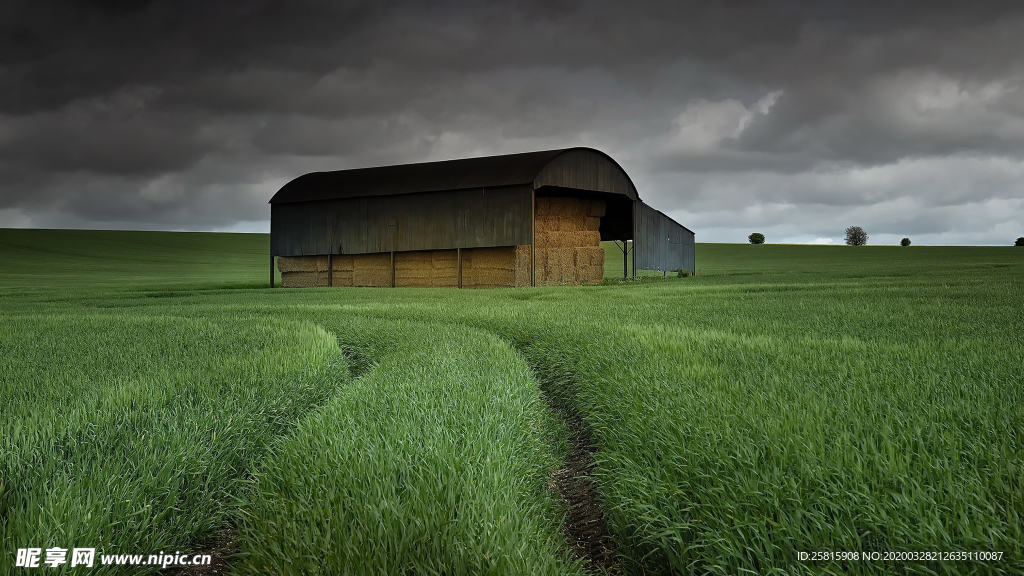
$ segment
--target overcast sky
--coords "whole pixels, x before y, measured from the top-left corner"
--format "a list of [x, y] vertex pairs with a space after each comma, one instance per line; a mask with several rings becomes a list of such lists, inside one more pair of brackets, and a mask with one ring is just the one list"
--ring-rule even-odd
[[268, 231], [270, 197], [282, 184], [304, 172], [578, 146], [602, 149], [623, 164], [644, 200], [696, 231], [698, 241], [742, 242], [751, 231], [762, 231], [770, 242], [842, 242], [845, 226], [862, 225], [874, 243], [895, 243], [907, 235], [917, 244], [1010, 244], [1024, 233], [1024, 2], [779, 1], [624, 2], [541, 0], [533, 2], [156, 2], [110, 1], [94, 3], [3, 2], [0, 6], [0, 227], [32, 227]]

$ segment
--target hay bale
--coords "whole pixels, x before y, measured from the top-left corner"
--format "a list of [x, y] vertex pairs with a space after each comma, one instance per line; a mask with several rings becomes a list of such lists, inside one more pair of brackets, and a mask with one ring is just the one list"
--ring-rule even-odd
[[436, 250], [432, 252], [432, 281], [431, 285], [434, 287], [458, 287], [458, 254], [456, 250]]
[[582, 231], [585, 229], [586, 221], [586, 216], [574, 216], [572, 217], [564, 217], [558, 219], [557, 228], [558, 232], [573, 232]]
[[583, 217], [589, 215], [590, 207], [590, 200], [566, 197], [550, 197], [550, 207], [548, 213], [552, 216], [560, 218], [568, 218]]
[[430, 251], [418, 251], [416, 252], [400, 252], [395, 254], [395, 287], [429, 287], [431, 283], [432, 261]]
[[458, 286], [458, 280], [457, 273], [451, 273], [453, 274], [436, 275], [431, 278], [431, 287], [446, 288], [454, 288]]
[[576, 278], [577, 282], [587, 284], [595, 284], [603, 281], [603, 266], [576, 266]]
[[595, 266], [603, 268], [605, 260], [605, 252], [603, 248], [599, 246], [595, 247], [579, 247], [575, 248], [575, 262], [578, 267], [591, 267]]
[[353, 286], [386, 287], [391, 286], [391, 253], [373, 253], [371, 254], [361, 254], [353, 256]]
[[593, 217], [589, 216], [584, 219], [584, 224], [582, 229], [586, 231], [599, 231], [601, 219], [598, 217]]
[[395, 254], [395, 287], [456, 287], [458, 283], [458, 262], [456, 250], [434, 250], [430, 251], [400, 252]]
[[514, 286], [515, 278], [515, 271], [511, 269], [473, 269], [467, 277], [464, 270], [463, 286], [498, 285], [508, 287]]
[[532, 249], [529, 245], [516, 246], [463, 249], [463, 287], [507, 287], [530, 284], [530, 256]]
[[333, 271], [331, 280], [333, 287], [350, 287], [354, 286], [354, 272], [351, 270], [336, 270]]
[[519, 245], [514, 248], [515, 273], [513, 285], [518, 287], [531, 285], [532, 280], [531, 267], [531, 257], [533, 250], [531, 246], [527, 245]]
[[413, 251], [411, 252], [396, 252], [395, 257], [395, 267], [396, 271], [400, 269], [405, 270], [415, 270], [420, 269], [429, 270], [432, 266], [432, 251]]
[[575, 282], [575, 248], [552, 247], [544, 249], [543, 261], [544, 259], [543, 278], [545, 284], [563, 284]]
[[547, 216], [550, 212], [550, 203], [549, 198], [545, 197], [539, 197], [535, 199], [534, 208], [534, 212], [535, 218], [541, 218]]
[[334, 255], [332, 258], [331, 266], [335, 273], [340, 272], [350, 272], [354, 270], [354, 257], [351, 255], [342, 254], [338, 255]]
[[535, 236], [536, 245], [540, 248], [569, 247], [588, 247], [600, 246], [600, 233], [596, 231], [576, 231], [574, 232], [549, 232], [537, 233]]
[[278, 269], [281, 273], [294, 272], [317, 272], [316, 257], [308, 256], [301, 256], [299, 257], [277, 257], [277, 265]]
[[326, 273], [316, 272], [301, 271], [299, 272], [282, 272], [282, 286], [288, 288], [314, 287], [327, 286], [327, 280]]
[[390, 269], [386, 270], [381, 270], [365, 269], [353, 271], [353, 286], [362, 287], [391, 287], [391, 274]]
[[[468, 252], [468, 262], [470, 270], [489, 269], [494, 269], [513, 270], [515, 266], [515, 254], [514, 247], [503, 247], [476, 248], [463, 251], [465, 256]], [[463, 270], [465, 274], [467, 261], [465, 258]]]
[[594, 199], [590, 201], [588, 212], [588, 216], [600, 218], [605, 216], [606, 212], [606, 201], [598, 199]]
[[451, 270], [453, 274], [457, 273], [458, 261], [458, 255], [456, 250], [436, 250], [432, 252], [432, 266], [434, 270]]

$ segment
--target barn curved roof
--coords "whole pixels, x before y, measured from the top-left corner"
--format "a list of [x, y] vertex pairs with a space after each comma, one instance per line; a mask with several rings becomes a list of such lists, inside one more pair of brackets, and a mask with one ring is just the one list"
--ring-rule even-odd
[[373, 196], [381, 196], [428, 192], [531, 184], [535, 188], [554, 186], [626, 195], [634, 200], [639, 200], [635, 186], [622, 168], [608, 155], [595, 149], [579, 147], [573, 148], [433, 162], [310, 173], [300, 176], [284, 185], [269, 201], [274, 204]]

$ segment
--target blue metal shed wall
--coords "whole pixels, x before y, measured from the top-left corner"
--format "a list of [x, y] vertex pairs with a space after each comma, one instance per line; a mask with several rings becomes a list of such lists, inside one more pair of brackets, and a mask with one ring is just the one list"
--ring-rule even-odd
[[273, 256], [298, 256], [332, 254], [353, 254], [398, 251], [524, 245], [532, 243], [532, 186], [526, 185], [494, 188], [367, 197], [278, 204], [271, 204], [271, 252]]
[[693, 271], [695, 266], [694, 233], [659, 211], [654, 209], [642, 202], [634, 202], [634, 270], [648, 270], [669, 271], [681, 268]]

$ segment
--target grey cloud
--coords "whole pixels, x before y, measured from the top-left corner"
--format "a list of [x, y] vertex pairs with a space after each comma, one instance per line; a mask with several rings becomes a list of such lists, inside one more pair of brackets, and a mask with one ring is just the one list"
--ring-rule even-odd
[[[0, 5], [0, 224], [57, 223], [64, 225], [222, 229], [266, 221], [266, 200], [280, 183], [305, 171], [577, 145], [600, 147], [622, 161], [646, 197], [678, 215], [709, 240], [734, 234], [763, 218], [794, 238], [824, 232], [807, 223], [856, 215], [947, 239], [996, 242], [996, 226], [1024, 220], [1012, 203], [1001, 222], [984, 205], [1021, 197], [1019, 170], [1024, 158], [1024, 44], [1024, 8], [1017, 2], [936, 3], [932, 2], [615, 2], [595, 0], [405, 3], [262, 1], [244, 3], [174, 2], [67, 3], [57, 10], [38, 2]], [[958, 232], [947, 221], [950, 206], [960, 207], [979, 232]], [[885, 214], [897, 200], [917, 208], [916, 217], [894, 220]]]

